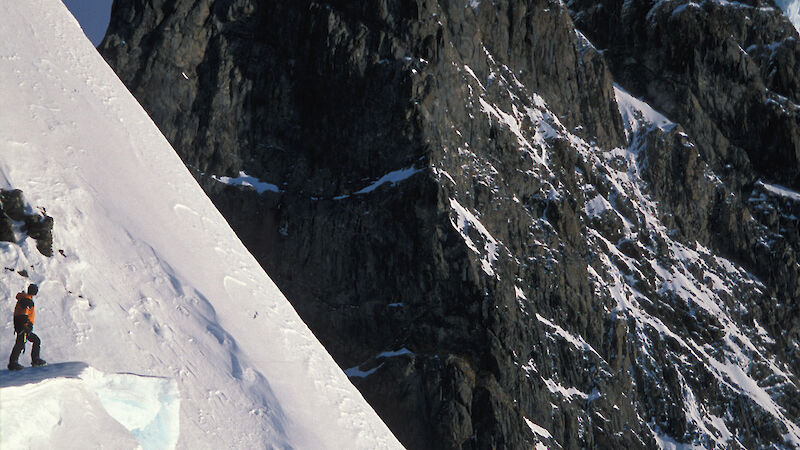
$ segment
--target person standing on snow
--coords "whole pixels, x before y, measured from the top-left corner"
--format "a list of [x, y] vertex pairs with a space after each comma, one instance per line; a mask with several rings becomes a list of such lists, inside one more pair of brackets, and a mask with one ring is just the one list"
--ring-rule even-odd
[[30, 284], [27, 289], [27, 293], [21, 292], [16, 295], [17, 303], [15, 307], [13, 316], [14, 330], [17, 335], [15, 344], [11, 353], [8, 366], [8, 370], [19, 370], [24, 367], [18, 363], [19, 354], [24, 351], [26, 342], [29, 340], [34, 344], [31, 352], [32, 366], [42, 366], [47, 363], [39, 357], [40, 349], [40, 340], [38, 336], [32, 332], [35, 314], [33, 298], [38, 292], [38, 286], [35, 284]]

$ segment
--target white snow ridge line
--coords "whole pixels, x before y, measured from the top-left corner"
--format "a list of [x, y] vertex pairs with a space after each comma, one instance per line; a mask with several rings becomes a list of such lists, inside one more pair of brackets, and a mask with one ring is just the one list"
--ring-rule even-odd
[[417, 173], [422, 171], [422, 169], [415, 169], [413, 166], [408, 168], [394, 171], [387, 174], [368, 186], [354, 193], [354, 195], [365, 194], [373, 191], [383, 184], [390, 183], [394, 185], [408, 178]]
[[590, 352], [596, 355], [599, 359], [604, 360], [595, 350], [592, 346], [585, 341], [582, 337], [571, 334], [556, 324], [546, 319], [537, 313], [536, 316], [538, 320], [553, 329], [556, 333], [558, 335], [578, 349], [581, 350]]
[[635, 98], [615, 83], [614, 88], [616, 99], [625, 127], [626, 135], [629, 137], [636, 133], [640, 128], [651, 126], [658, 128], [664, 131], [669, 131], [677, 125], [642, 100]]
[[773, 194], [789, 199], [793, 201], [800, 202], [800, 192], [795, 191], [779, 185], [775, 184], [769, 184], [760, 180], [756, 182], [756, 186], [759, 186]]
[[268, 191], [277, 193], [281, 192], [277, 185], [265, 182], [249, 175], [245, 171], [240, 171], [238, 177], [232, 177], [211, 175], [211, 178], [221, 183], [236, 186], [244, 186], [254, 188], [259, 195]]
[[[491, 276], [495, 276], [495, 272], [493, 266], [494, 262], [497, 261], [500, 244], [489, 232], [479, 220], [456, 200], [452, 198], [450, 200], [451, 210], [456, 214], [456, 219], [451, 218], [451, 224], [461, 235], [466, 245], [474, 252], [480, 256], [481, 266], [484, 272]], [[484, 246], [483, 251], [479, 249], [469, 234], [470, 229], [475, 229], [484, 241]]]

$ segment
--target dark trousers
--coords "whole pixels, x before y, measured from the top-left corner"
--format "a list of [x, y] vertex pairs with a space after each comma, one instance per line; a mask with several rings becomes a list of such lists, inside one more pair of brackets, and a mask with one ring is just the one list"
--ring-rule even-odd
[[25, 340], [32, 342], [33, 346], [31, 353], [31, 357], [32, 361], [39, 359], [40, 347], [40, 338], [35, 334], [31, 332], [22, 332], [17, 334], [16, 342], [11, 353], [9, 362], [18, 362], [19, 355], [24, 350], [25, 344]]

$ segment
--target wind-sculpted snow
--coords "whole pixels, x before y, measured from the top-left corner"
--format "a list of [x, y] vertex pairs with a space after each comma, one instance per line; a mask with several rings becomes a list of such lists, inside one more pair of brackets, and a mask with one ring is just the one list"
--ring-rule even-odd
[[[14, 295], [32, 282], [39, 285], [35, 331], [42, 338], [42, 355], [52, 366], [3, 375], [4, 380], [51, 372], [54, 377], [23, 385], [9, 384], [0, 389], [3, 428], [0, 438], [1, 448], [270, 448], [396, 448], [400, 445], [312, 334], [205, 195], [166, 140], [85, 37], [62, 3], [57, 0], [0, 3], [0, 90], [3, 100], [0, 116], [0, 187], [21, 189], [30, 207], [54, 217], [54, 256], [47, 258], [35, 249], [36, 242], [16, 226], [16, 242], [0, 242], [0, 331], [3, 337], [0, 353], [8, 355], [13, 341], [12, 313]], [[59, 374], [60, 361], [83, 361], [92, 368], [79, 373]], [[19, 361], [27, 366], [29, 353]]]
[[180, 397], [175, 380], [131, 374], [107, 374], [81, 363], [68, 363], [57, 363], [16, 373], [4, 372], [0, 375], [0, 432], [4, 448], [80, 448], [90, 442], [95, 445], [113, 448], [140, 447], [146, 450], [174, 449], [178, 441]]

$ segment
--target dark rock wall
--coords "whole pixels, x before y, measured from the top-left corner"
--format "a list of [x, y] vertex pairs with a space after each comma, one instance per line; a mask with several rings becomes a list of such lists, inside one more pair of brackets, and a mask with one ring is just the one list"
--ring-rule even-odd
[[[659, 441], [737, 447], [788, 446], [798, 438], [798, 331], [797, 198], [776, 192], [775, 182], [798, 187], [793, 28], [772, 9], [704, 2], [696, 7], [675, 2], [571, 3], [532, 1], [184, 1], [116, 1], [101, 52], [153, 118], [251, 251], [379, 414], [408, 448], [532, 448], [541, 442], [550, 447], [653, 448]], [[678, 123], [658, 128], [642, 118], [625, 124], [618, 108], [615, 81]], [[262, 194], [220, 183], [212, 175], [236, 175], [240, 170], [278, 187]], [[684, 27], [668, 39], [669, 27]]]
[[670, 118], [683, 124], [700, 145], [705, 159], [719, 172], [735, 171], [743, 178], [763, 177], [800, 189], [800, 117], [794, 105], [800, 102], [797, 85], [800, 80], [795, 69], [799, 46], [797, 31], [772, 2], [738, 2], [734, 4], [710, 1], [695, 3], [676, 1], [596, 2], [573, 0], [568, 3], [577, 27], [601, 48], [614, 73], [615, 80], [635, 95], [641, 95]]

